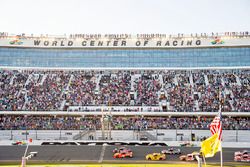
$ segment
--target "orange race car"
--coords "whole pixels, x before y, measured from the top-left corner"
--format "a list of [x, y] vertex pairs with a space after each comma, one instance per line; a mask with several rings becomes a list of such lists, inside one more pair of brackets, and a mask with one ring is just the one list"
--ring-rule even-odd
[[127, 158], [125, 157], [132, 158], [133, 156], [133, 152], [131, 151], [122, 151], [115, 153], [113, 156], [113, 158]]

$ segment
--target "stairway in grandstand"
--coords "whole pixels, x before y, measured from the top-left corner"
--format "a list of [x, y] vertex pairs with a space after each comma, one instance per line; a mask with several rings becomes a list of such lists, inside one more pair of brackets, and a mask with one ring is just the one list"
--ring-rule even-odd
[[220, 78], [221, 81], [221, 84], [224, 88], [225, 86], [225, 84], [224, 77]]
[[238, 86], [241, 86], [240, 78], [235, 74], [233, 75], [236, 77], [236, 81]]
[[88, 137], [92, 135], [93, 137], [94, 135], [92, 134], [96, 131], [92, 130], [84, 130], [82, 131], [81, 131], [77, 134], [74, 136], [73, 135], [73, 140], [85, 140], [90, 138]]
[[[71, 83], [74, 78], [74, 75], [71, 75], [69, 81], [65, 90], [63, 90], [60, 96], [62, 97], [63, 95], [68, 93], [69, 89]], [[63, 110], [66, 103], [66, 102], [65, 98], [61, 103], [60, 110]]]
[[100, 81], [103, 75], [101, 74], [96, 74], [96, 91], [98, 91], [99, 93], [100, 89]]
[[178, 85], [178, 82], [177, 75], [175, 75], [174, 80], [175, 85]]
[[13, 75], [10, 80], [10, 83], [8, 84], [13, 85], [13, 80], [14, 82], [15, 75]]
[[[37, 74], [37, 75], [33, 73], [29, 75], [25, 83], [24, 87], [25, 87], [31, 82], [34, 80], [35, 81], [37, 81], [39, 77], [39, 74]], [[25, 110], [26, 108], [25, 109], [26, 103], [27, 105], [29, 100], [27, 94], [28, 91], [25, 89], [23, 90], [25, 95], [24, 94], [25, 98], [25, 101], [23, 106], [22, 109]]]
[[135, 74], [131, 76], [131, 90], [134, 94], [134, 100], [138, 99], [137, 98], [137, 91], [134, 90], [134, 89], [136, 86], [136, 82], [141, 76], [141, 74]]
[[150, 133], [146, 131], [140, 131], [139, 134], [140, 138], [146, 137], [148, 140], [152, 141], [156, 141], [157, 140], [156, 136], [155, 136]]
[[206, 74], [204, 74], [204, 77], [206, 86], [209, 86], [209, 82], [208, 78]]
[[159, 80], [162, 86], [164, 84], [163, 80], [163, 76], [160, 74], [159, 76]]
[[191, 71], [190, 70], [189, 76], [189, 80], [190, 84], [192, 87], [193, 88], [194, 87], [193, 76]]
[[44, 74], [43, 76], [42, 74], [42, 78], [40, 83], [38, 84], [42, 85], [46, 78], [47, 78], [48, 74]]

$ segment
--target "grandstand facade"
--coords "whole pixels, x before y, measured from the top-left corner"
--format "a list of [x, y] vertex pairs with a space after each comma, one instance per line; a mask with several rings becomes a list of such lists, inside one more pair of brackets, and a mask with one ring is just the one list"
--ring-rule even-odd
[[[121, 129], [128, 130], [153, 128], [166, 129], [181, 128], [177, 125], [183, 124], [183, 129], [208, 129], [210, 119], [220, 108], [225, 114], [225, 120], [229, 121], [234, 125], [228, 124], [225, 128], [229, 130], [236, 129], [249, 130], [250, 102], [250, 36], [247, 31], [243, 33], [232, 33], [206, 35], [174, 36], [168, 36], [164, 34], [152, 35], [143, 34], [134, 36], [129, 34], [111, 35], [71, 35], [67, 37], [62, 37], [21, 35], [17, 36], [5, 35], [0, 36], [0, 108], [1, 112], [0, 123], [0, 129], [34, 130], [68, 129], [72, 130], [83, 129], [101, 129], [100, 117], [104, 112], [113, 116], [113, 129]], [[88, 118], [81, 118], [82, 114]], [[44, 115], [42, 118], [36, 115]], [[120, 118], [126, 114], [126, 118]], [[55, 115], [60, 115], [57, 119]]]
[[164, 34], [138, 34], [133, 36], [129, 34], [111, 35], [102, 35], [98, 34], [88, 35], [74, 35], [58, 37], [48, 36], [35, 37], [30, 35], [8, 36], [0, 35], [0, 58], [1, 66], [10, 67], [19, 67], [70, 68], [156, 68], [197, 68], [220, 67], [246, 67], [250, 66], [249, 56], [250, 52], [250, 35], [247, 32], [239, 34], [213, 34], [210, 36], [204, 35], [200, 36], [196, 35], [196, 37], [192, 35], [186, 36], [168, 36]]

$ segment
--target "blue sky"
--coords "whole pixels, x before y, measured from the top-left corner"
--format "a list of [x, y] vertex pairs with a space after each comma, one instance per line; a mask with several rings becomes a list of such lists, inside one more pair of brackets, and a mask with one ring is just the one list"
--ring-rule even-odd
[[169, 34], [186, 33], [184, 34], [207, 32], [205, 33], [215, 32], [238, 31], [250, 31], [250, 0], [1, 0], [0, 5], [0, 32], [24, 33], [45, 34], [96, 33], [130, 33], [134, 34], [141, 33], [164, 33]]

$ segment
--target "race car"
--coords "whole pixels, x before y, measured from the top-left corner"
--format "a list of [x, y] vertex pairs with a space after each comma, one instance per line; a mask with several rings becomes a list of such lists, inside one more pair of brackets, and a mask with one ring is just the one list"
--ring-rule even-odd
[[113, 156], [113, 158], [126, 158], [127, 157], [132, 158], [133, 156], [133, 152], [131, 151], [122, 151], [115, 153]]
[[156, 161], [161, 160], [165, 160], [166, 159], [166, 155], [161, 153], [153, 153], [151, 154], [147, 154], [146, 156], [146, 160], [155, 160]]
[[124, 151], [131, 152], [132, 152], [131, 149], [129, 149], [125, 147], [121, 147], [119, 148], [115, 148], [113, 151], [113, 153], [119, 153]]
[[239, 151], [234, 153], [234, 161], [243, 162], [250, 162], [250, 151], [246, 150], [242, 150], [244, 151]]
[[195, 145], [193, 143], [189, 142], [183, 142], [185, 143], [181, 143], [180, 146], [183, 147], [193, 147]]
[[24, 145], [28, 144], [24, 141], [16, 141], [11, 144], [13, 145]]
[[193, 153], [185, 155], [180, 156], [179, 159], [182, 161], [196, 161], [195, 155], [196, 157], [196, 155], [200, 156], [200, 153], [196, 152], [193, 152]]
[[166, 154], [181, 154], [181, 150], [180, 149], [176, 149], [172, 147], [171, 148], [164, 150], [161, 151], [161, 153]]

